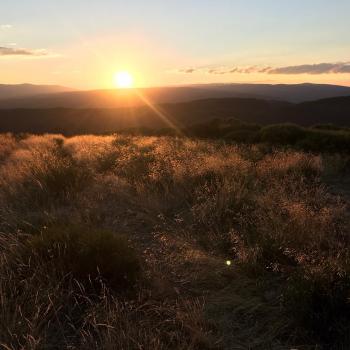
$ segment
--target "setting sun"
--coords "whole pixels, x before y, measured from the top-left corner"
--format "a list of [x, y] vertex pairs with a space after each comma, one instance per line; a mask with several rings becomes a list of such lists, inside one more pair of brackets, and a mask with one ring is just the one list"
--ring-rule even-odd
[[121, 71], [114, 74], [114, 83], [117, 88], [132, 88], [133, 86], [133, 78], [131, 74], [129, 72], [125, 71]]

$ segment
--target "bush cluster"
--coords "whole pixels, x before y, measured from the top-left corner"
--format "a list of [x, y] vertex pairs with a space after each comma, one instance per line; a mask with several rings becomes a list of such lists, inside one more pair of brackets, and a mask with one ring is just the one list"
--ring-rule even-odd
[[211, 122], [197, 125], [184, 129], [184, 133], [190, 136], [205, 138], [223, 139], [228, 141], [248, 144], [259, 143], [265, 143], [277, 146], [289, 146], [301, 150], [317, 152], [350, 152], [350, 129], [328, 124], [315, 125], [309, 128], [302, 127], [298, 125], [289, 123], [268, 125], [263, 127], [256, 124], [242, 122], [234, 119], [222, 120], [215, 119]]
[[35, 270], [35, 264], [43, 264], [49, 266], [63, 275], [70, 275], [75, 279], [86, 286], [93, 285], [98, 285], [102, 282], [114, 288], [119, 288], [127, 286], [132, 286], [135, 282], [140, 269], [139, 261], [135, 252], [129, 245], [125, 237], [120, 236], [110, 231], [93, 229], [77, 225], [75, 226], [67, 226], [47, 228], [42, 232], [29, 238], [22, 253]]

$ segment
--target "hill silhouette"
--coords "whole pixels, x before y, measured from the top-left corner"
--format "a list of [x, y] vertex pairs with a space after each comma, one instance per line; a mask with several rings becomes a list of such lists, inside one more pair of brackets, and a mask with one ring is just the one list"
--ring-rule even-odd
[[350, 97], [339, 97], [298, 104], [293, 104], [287, 102], [240, 98], [208, 99], [187, 102], [162, 104], [153, 106], [140, 106], [127, 108], [83, 109], [60, 108], [0, 110], [0, 132], [20, 132], [43, 133], [47, 132], [62, 133], [67, 135], [89, 133], [110, 133], [131, 128], [150, 128], [154, 129], [169, 128], [181, 128], [215, 119], [228, 119], [233, 118], [248, 122], [258, 123], [262, 125], [289, 122], [305, 126], [323, 123], [330, 123], [341, 126], [350, 126]]
[[196, 85], [173, 87], [167, 87], [119, 90], [115, 89], [107, 90], [77, 91], [66, 91], [55, 93], [48, 93], [45, 89], [40, 93], [40, 88], [36, 88], [36, 92], [26, 96], [20, 95], [14, 95], [10, 98], [5, 94], [1, 94], [0, 88], [0, 108], [4, 109], [21, 108], [110, 108], [136, 107], [145, 105], [148, 101], [154, 104], [189, 102], [194, 100], [220, 98], [253, 98], [269, 100], [278, 100], [296, 103], [334, 97], [345, 96], [350, 96], [350, 87], [331, 85], [303, 84], [285, 85], [281, 84], [277, 85], [261, 84], [205, 84], [201, 85]]
[[33, 96], [45, 94], [51, 94], [72, 91], [73, 89], [57, 85], [45, 85], [23, 84], [0, 84], [0, 100], [9, 99], [13, 99], [29, 97], [32, 98]]

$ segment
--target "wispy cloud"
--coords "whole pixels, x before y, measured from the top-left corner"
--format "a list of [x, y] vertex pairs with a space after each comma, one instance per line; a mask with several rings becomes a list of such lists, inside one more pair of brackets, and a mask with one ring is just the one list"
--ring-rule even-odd
[[194, 72], [218, 75], [231, 74], [251, 74], [255, 73], [266, 74], [294, 75], [301, 74], [310, 74], [314, 75], [325, 74], [341, 74], [350, 73], [350, 62], [340, 62], [336, 63], [326, 63], [308, 64], [289, 66], [278, 67], [264, 66], [248, 66], [244, 67], [234, 66], [216, 67], [184, 68], [177, 71], [183, 73], [194, 73]]
[[0, 47], [0, 56], [47, 56], [48, 54], [46, 50], [38, 50], [28, 49], [24, 49], [9, 47]]
[[271, 74], [311, 74], [315, 75], [320, 74], [343, 73], [350, 73], [350, 62], [342, 62], [340, 63], [328, 63], [312, 64], [308, 64], [293, 66], [280, 67], [271, 69], [268, 73]]
[[8, 24], [0, 24], [0, 29], [2, 30], [11, 29], [13, 26], [14, 25]]
[[196, 72], [197, 71], [199, 70], [196, 68], [183, 68], [185, 69], [180, 69], [179, 72], [182, 73], [187, 73], [187, 74]]
[[233, 74], [236, 73], [243, 74], [260, 73], [264, 73], [268, 72], [268, 71], [273, 68], [264, 66], [263, 67], [257, 66], [237, 67], [222, 66], [218, 67], [213, 67], [183, 68], [178, 70], [177, 72], [180, 73], [203, 73], [217, 75]]

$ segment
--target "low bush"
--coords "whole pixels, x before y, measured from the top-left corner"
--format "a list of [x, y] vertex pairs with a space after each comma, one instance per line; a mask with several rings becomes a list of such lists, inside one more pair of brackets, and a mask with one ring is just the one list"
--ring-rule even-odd
[[305, 133], [304, 129], [294, 124], [289, 124], [280, 124], [270, 125], [265, 127], [261, 129], [260, 134], [261, 141], [274, 144], [285, 145], [294, 144], [305, 137]]
[[257, 136], [260, 129], [259, 125], [252, 123], [246, 123], [234, 118], [228, 119], [214, 119], [209, 122], [196, 124], [184, 129], [183, 133], [189, 136], [199, 137], [204, 138], [223, 138], [227, 140], [241, 143], [250, 143], [254, 142]]
[[93, 284], [99, 283], [100, 279], [109, 286], [116, 288], [128, 286], [132, 286], [135, 282], [139, 273], [140, 269], [139, 261], [135, 252], [128, 244], [126, 239], [109, 231], [91, 229], [79, 226], [68, 226], [64, 227], [54, 227], [46, 229], [39, 235], [32, 236], [27, 242], [23, 253], [27, 260], [40, 264], [48, 264], [60, 272], [64, 275], [71, 274], [73, 277], [86, 286]]
[[257, 140], [259, 136], [259, 132], [255, 130], [245, 129], [238, 129], [240, 130], [235, 130], [228, 133], [225, 137], [226, 140], [233, 141], [239, 143], [253, 143]]
[[330, 124], [331, 123], [327, 124], [318, 124], [311, 126], [311, 129], [325, 130], [340, 131], [350, 131], [350, 128], [346, 127], [339, 126], [334, 124]]
[[298, 147], [308, 151], [321, 152], [350, 152], [350, 132], [336, 131], [312, 130], [311, 129], [306, 132], [304, 139], [300, 140], [297, 144]]

